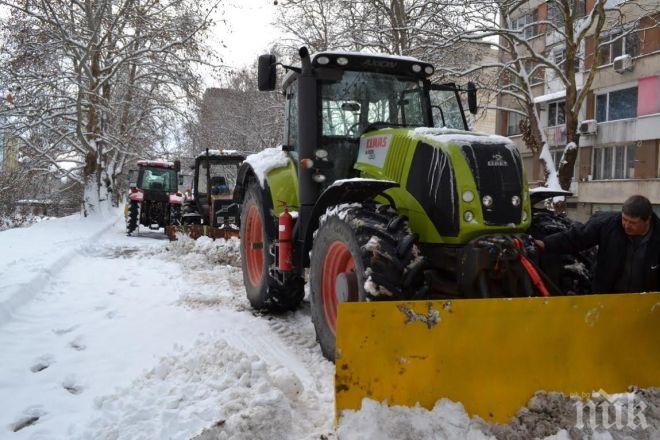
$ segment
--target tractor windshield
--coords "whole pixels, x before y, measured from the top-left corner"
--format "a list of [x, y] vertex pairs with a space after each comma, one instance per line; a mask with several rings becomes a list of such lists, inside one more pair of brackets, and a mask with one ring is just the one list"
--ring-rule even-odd
[[430, 91], [430, 100], [434, 127], [441, 127], [462, 130], [468, 130], [464, 120], [464, 115], [458, 94], [453, 84], [449, 85], [432, 85]]
[[[208, 173], [208, 178], [210, 179], [211, 191], [213, 195], [228, 195], [232, 193], [235, 187], [238, 170], [240, 163], [238, 162], [221, 163], [217, 162], [210, 162], [210, 173]], [[199, 168], [199, 172], [198, 193], [203, 194], [208, 194], [207, 180], [207, 162], [201, 162]]]
[[344, 137], [357, 139], [364, 131], [370, 128], [399, 127], [419, 127], [426, 126], [424, 100], [426, 96], [423, 82], [410, 78], [373, 72], [345, 71], [340, 81], [325, 81], [321, 83], [321, 119], [323, 136]]
[[178, 189], [177, 173], [174, 169], [148, 166], [140, 167], [138, 179], [137, 187], [144, 190], [148, 190], [172, 192], [176, 192]]

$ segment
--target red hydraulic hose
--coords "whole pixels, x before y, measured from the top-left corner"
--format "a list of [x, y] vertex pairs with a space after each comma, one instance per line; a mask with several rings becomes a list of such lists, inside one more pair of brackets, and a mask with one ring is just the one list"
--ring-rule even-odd
[[[532, 264], [526, 257], [526, 256], [520, 253], [520, 259], [521, 263], [529, 275], [533, 283], [541, 293], [542, 297], [549, 297], [550, 295], [541, 277], [535, 268]], [[517, 248], [520, 249], [522, 248], [522, 244], [518, 238], [514, 238], [514, 242]]]

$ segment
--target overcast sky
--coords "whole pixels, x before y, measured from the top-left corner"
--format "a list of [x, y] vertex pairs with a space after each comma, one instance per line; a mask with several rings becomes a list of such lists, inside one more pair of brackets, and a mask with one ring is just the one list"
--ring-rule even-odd
[[[218, 19], [217, 30], [213, 43], [222, 57], [225, 64], [237, 68], [254, 63], [258, 55], [267, 52], [271, 42], [276, 41], [280, 34], [273, 24], [275, 20], [277, 9], [272, 0], [227, 0], [220, 7], [225, 10], [224, 14], [220, 12], [216, 15]], [[224, 17], [226, 23], [219, 22]]]

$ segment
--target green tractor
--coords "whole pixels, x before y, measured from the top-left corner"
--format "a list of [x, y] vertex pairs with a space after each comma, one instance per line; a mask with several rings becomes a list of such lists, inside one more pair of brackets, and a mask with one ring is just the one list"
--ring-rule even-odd
[[[325, 357], [334, 359], [338, 302], [351, 301], [533, 296], [549, 294], [536, 269], [533, 242], [525, 232], [531, 223], [531, 203], [519, 152], [506, 137], [470, 133], [459, 94], [466, 92], [471, 113], [477, 112], [476, 89], [470, 82], [465, 90], [453, 84], [432, 84], [433, 66], [413, 58], [357, 53], [323, 52], [310, 56], [306, 48], [299, 49], [301, 67], [284, 66], [288, 73], [282, 82], [285, 104], [284, 145], [249, 156], [239, 170], [234, 199], [241, 204], [240, 238], [244, 281], [248, 300], [254, 308], [295, 308], [304, 297], [305, 269], [309, 268], [312, 319]], [[273, 91], [276, 86], [276, 58], [270, 54], [259, 57], [259, 91]]]

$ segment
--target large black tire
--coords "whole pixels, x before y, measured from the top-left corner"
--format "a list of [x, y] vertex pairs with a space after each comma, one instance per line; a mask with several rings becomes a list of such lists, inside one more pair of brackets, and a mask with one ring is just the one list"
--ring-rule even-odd
[[130, 235], [138, 228], [139, 214], [139, 203], [135, 201], [130, 201], [129, 204], [128, 214], [127, 221], [127, 234]]
[[[340, 299], [335, 298], [335, 302], [352, 301], [397, 300], [410, 298], [420, 281], [423, 262], [416, 244], [416, 237], [410, 230], [406, 217], [397, 215], [395, 211], [387, 207], [348, 206], [331, 208], [322, 219], [314, 240], [310, 265], [311, 299], [311, 313], [317, 336], [324, 356], [333, 362], [335, 358], [335, 340], [336, 306], [332, 301], [335, 288], [336, 273], [345, 270], [349, 295]], [[350, 257], [352, 263], [342, 263]]]
[[297, 309], [304, 296], [304, 283], [301, 277], [292, 279], [289, 285], [282, 286], [269, 274], [269, 268], [274, 265], [274, 257], [269, 250], [276, 235], [276, 224], [269, 212], [269, 208], [264, 197], [265, 193], [256, 181], [251, 181], [248, 186], [241, 206], [240, 227], [241, 244], [240, 249], [244, 283], [248, 300], [253, 308], [260, 310], [280, 311]]

